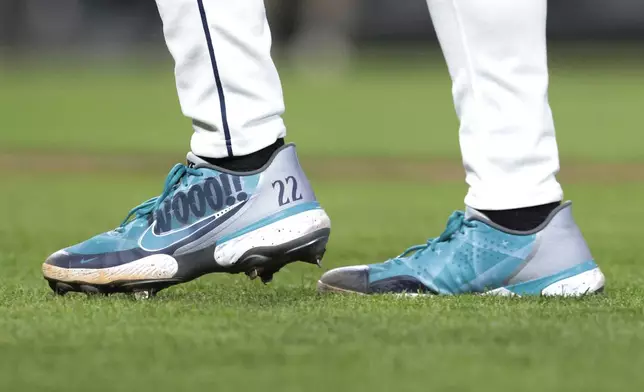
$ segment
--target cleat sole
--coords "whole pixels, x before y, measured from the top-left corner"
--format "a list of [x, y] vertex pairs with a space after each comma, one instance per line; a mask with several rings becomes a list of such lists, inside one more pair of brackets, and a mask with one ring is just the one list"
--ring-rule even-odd
[[300, 238], [280, 245], [269, 247], [258, 247], [249, 250], [240, 257], [237, 263], [229, 267], [220, 266], [213, 258], [215, 246], [202, 250], [203, 254], [196, 261], [193, 254], [190, 258], [179, 256], [175, 258], [178, 264], [178, 271], [174, 277], [167, 279], [151, 279], [131, 281], [117, 281], [104, 284], [93, 284], [86, 282], [74, 282], [62, 281], [53, 277], [45, 276], [51, 289], [57, 294], [62, 296], [70, 292], [77, 292], [108, 295], [116, 293], [132, 293], [135, 299], [151, 299], [159, 292], [169, 287], [182, 283], [188, 282], [209, 273], [244, 273], [252, 279], [260, 277], [263, 283], [269, 283], [272, 279], [274, 274], [290, 263], [301, 261], [313, 264], [318, 264], [325, 252], [331, 229], [326, 228], [315, 231]]

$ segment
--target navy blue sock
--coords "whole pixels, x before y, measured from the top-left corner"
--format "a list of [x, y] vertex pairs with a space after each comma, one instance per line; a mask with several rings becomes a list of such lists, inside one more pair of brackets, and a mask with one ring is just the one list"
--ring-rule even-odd
[[233, 171], [242, 172], [247, 172], [257, 170], [266, 164], [274, 153], [277, 150], [285, 144], [284, 139], [280, 138], [273, 144], [249, 155], [241, 156], [236, 156], [220, 158], [215, 158], [199, 157], [202, 159], [213, 165]]
[[512, 230], [523, 231], [527, 231], [535, 229], [545, 221], [551, 212], [561, 204], [560, 202], [555, 202], [542, 205], [515, 209], [503, 210], [481, 210], [491, 221], [501, 226]]

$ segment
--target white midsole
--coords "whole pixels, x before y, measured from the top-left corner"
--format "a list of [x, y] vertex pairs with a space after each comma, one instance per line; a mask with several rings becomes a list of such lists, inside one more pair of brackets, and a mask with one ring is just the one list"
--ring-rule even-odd
[[42, 268], [43, 274], [48, 279], [64, 282], [76, 282], [90, 284], [102, 285], [120, 281], [154, 280], [159, 279], [168, 279], [173, 277], [178, 271], [178, 265], [175, 259], [171, 256], [163, 254], [156, 254], [139, 259], [123, 265], [101, 269], [67, 268], [59, 267], [45, 263]]
[[[576, 275], [560, 280], [548, 286], [540, 292], [542, 296], [553, 296], [576, 297], [594, 293], [604, 287], [605, 282], [605, 278], [599, 267], [586, 271]], [[483, 293], [485, 295], [510, 296], [519, 296], [519, 295], [505, 288], [500, 288]]]
[[290, 216], [230, 240], [220, 245], [216, 246], [214, 256], [217, 263], [222, 266], [228, 267], [236, 263], [245, 253], [251, 249], [259, 247], [276, 246], [290, 242], [321, 229], [330, 228], [331, 224], [328, 216], [323, 209], [314, 209]]
[[[242, 255], [252, 248], [279, 245], [292, 241], [323, 228], [330, 228], [330, 219], [322, 209], [316, 209], [303, 212], [283, 219], [230, 240], [215, 248], [214, 256], [217, 263], [223, 266], [230, 266], [237, 262]], [[64, 268], [45, 263], [42, 267], [43, 275], [48, 279], [64, 282], [102, 285], [120, 281], [124, 282], [129, 281], [167, 279], [174, 277], [178, 270], [178, 264], [173, 256], [162, 254], [155, 254], [118, 266], [100, 269], [78, 268]]]
[[[560, 280], [548, 286], [541, 291], [539, 295], [548, 296], [577, 297], [597, 292], [604, 287], [605, 282], [605, 278], [599, 267], [594, 269]], [[503, 287], [482, 293], [480, 295], [502, 296], [509, 297], [517, 297], [521, 296]], [[331, 286], [326, 284], [320, 280], [318, 283], [318, 290], [324, 292], [338, 292], [360, 294], [364, 294]], [[403, 298], [435, 297], [435, 294], [419, 293], [406, 293], [395, 293], [393, 296]]]

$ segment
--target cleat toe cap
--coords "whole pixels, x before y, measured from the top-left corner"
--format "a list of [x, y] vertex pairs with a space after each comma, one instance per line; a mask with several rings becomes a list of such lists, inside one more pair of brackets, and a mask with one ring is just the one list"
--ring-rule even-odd
[[360, 266], [356, 266], [336, 268], [325, 273], [318, 282], [318, 291], [323, 292], [350, 292], [367, 294], [369, 290], [369, 267], [365, 265]]
[[60, 250], [48, 256], [43, 264], [43, 268], [46, 265], [67, 268], [69, 264], [69, 254], [64, 250]]

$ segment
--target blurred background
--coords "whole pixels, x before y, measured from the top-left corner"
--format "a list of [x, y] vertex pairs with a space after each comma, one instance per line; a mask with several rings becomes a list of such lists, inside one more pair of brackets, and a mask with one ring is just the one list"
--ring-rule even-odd
[[[188, 122], [181, 118], [174, 88], [171, 59], [166, 50], [154, 0], [0, 0], [0, 131], [0, 150], [63, 150], [103, 152], [175, 153], [187, 149], [190, 129]], [[319, 156], [356, 155], [458, 159], [457, 126], [451, 103], [449, 80], [424, 0], [266, 0], [275, 43], [274, 51], [286, 92], [288, 122], [291, 140], [302, 141], [301, 153]], [[643, 102], [641, 90], [644, 46], [644, 2], [631, 0], [569, 0], [549, 2], [548, 29], [552, 83], [551, 97], [560, 131], [561, 152], [564, 159], [636, 159], [642, 155], [625, 124]], [[372, 135], [383, 135], [394, 127], [401, 137], [394, 141]], [[605, 129], [611, 129], [612, 141], [607, 144]], [[580, 134], [584, 135], [584, 143], [577, 143]]]
[[[92, 52], [113, 51], [127, 51], [139, 45], [162, 46], [160, 24], [154, 0], [58, 0], [54, 2], [46, 0], [0, 0], [0, 42], [4, 48], [20, 51], [56, 51], [73, 49]], [[266, 0], [276, 42], [281, 46], [293, 45], [298, 51], [317, 50], [328, 45], [340, 49], [386, 43], [420, 43], [433, 40], [434, 35], [428, 16], [424, 0]], [[597, 39], [608, 40], [632, 40], [644, 38], [644, 2], [631, 0], [569, 0], [549, 2], [549, 27], [550, 39], [581, 40]]]

